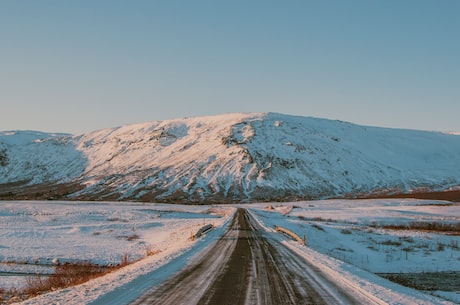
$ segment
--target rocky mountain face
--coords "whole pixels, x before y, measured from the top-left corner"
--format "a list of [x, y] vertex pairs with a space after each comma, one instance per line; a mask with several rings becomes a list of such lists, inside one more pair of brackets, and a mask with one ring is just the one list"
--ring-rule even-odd
[[460, 182], [460, 136], [435, 132], [367, 127], [344, 122], [271, 113], [245, 113], [152, 122], [101, 130], [80, 135], [54, 134], [26, 131], [0, 132], [0, 199], [129, 200], [163, 202], [213, 203], [267, 201], [280, 201], [412, 192], [417, 191], [440, 191], [459, 188]]

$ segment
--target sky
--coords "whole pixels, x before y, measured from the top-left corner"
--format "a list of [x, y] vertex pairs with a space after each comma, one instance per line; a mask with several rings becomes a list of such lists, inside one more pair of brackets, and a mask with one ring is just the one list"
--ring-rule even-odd
[[460, 1], [456, 0], [304, 0], [300, 1], [250, 0], [215, 1], [197, 0], [131, 1], [103, 0], [62, 1], [6, 0], [0, 3], [0, 130], [34, 130], [77, 134], [100, 129], [150, 121], [238, 112], [271, 112], [342, 120], [364, 125], [440, 131], [460, 131]]

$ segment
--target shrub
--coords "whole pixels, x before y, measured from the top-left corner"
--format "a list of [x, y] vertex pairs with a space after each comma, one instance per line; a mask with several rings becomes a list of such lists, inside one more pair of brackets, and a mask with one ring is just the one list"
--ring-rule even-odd
[[127, 253], [123, 253], [125, 254], [122, 254], [121, 258], [121, 262], [119, 266], [122, 267], [126, 266], [130, 264], [129, 254]]
[[445, 245], [442, 243], [438, 243], [438, 247], [437, 250], [440, 251], [444, 251], [445, 249]]
[[325, 230], [320, 226], [316, 224], [312, 224], [312, 227], [318, 230], [323, 231]]
[[387, 240], [379, 243], [383, 245], [394, 246], [401, 246], [402, 244], [402, 243], [398, 241]]
[[0, 166], [6, 167], [8, 164], [8, 156], [6, 150], [2, 149], [4, 150], [0, 150]]
[[414, 248], [410, 247], [405, 247], [401, 249], [402, 251], [409, 252], [415, 252]]
[[[26, 287], [20, 290], [12, 289], [7, 291], [0, 289], [0, 304], [5, 304], [4, 301], [10, 302], [14, 299], [18, 302], [47, 292], [81, 284], [92, 279], [102, 276], [108, 273], [132, 263], [129, 259], [129, 254], [123, 254], [120, 264], [113, 266], [100, 266], [87, 261], [58, 264], [55, 268], [55, 273], [48, 276], [39, 275], [26, 277]], [[161, 252], [162, 251], [152, 251], [151, 255]]]
[[409, 243], [414, 243], [414, 241], [413, 237], [409, 236], [403, 236], [398, 238], [401, 240]]
[[101, 266], [87, 262], [78, 262], [74, 263], [67, 263], [57, 266], [54, 274], [47, 276], [35, 276], [27, 277], [26, 282], [26, 286], [24, 293], [30, 296], [35, 296], [44, 292], [77, 285], [110, 272], [113, 268]]
[[370, 227], [379, 227], [384, 229], [405, 230], [421, 230], [426, 231], [445, 232], [452, 233], [455, 235], [460, 233], [460, 222], [453, 223], [443, 222], [426, 222], [419, 221], [415, 222], [411, 222], [407, 224], [401, 224], [379, 225], [373, 222]]
[[146, 256], [151, 256], [157, 254], [161, 252], [161, 250], [156, 250], [151, 247], [152, 246], [148, 246], [146, 249]]
[[132, 234], [134, 235], [131, 235], [126, 238], [128, 240], [126, 241], [131, 241], [136, 240], [140, 238], [140, 236], [136, 234]]

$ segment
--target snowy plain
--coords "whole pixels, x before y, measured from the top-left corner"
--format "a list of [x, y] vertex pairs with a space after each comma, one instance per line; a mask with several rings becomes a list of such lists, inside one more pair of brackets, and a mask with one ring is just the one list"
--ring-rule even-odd
[[[27, 273], [28, 275], [53, 273], [54, 266], [58, 263], [86, 261], [101, 265], [115, 265], [121, 263], [125, 256], [132, 262], [147, 257], [138, 264], [138, 268], [150, 263], [156, 265], [167, 260], [194, 244], [189, 239], [191, 235], [196, 233], [204, 223], [210, 223], [218, 227], [233, 213], [233, 208], [202, 206], [183, 206], [159, 204], [121, 203], [63, 202], [43, 202], [19, 201], [15, 202], [0, 202], [0, 275], [0, 288], [6, 289], [24, 286]], [[131, 265], [123, 269], [123, 278], [131, 278], [140, 274], [139, 269], [129, 276]], [[151, 256], [147, 256], [147, 252], [156, 252]]]
[[[123, 268], [81, 285], [53, 292], [22, 302], [22, 304], [86, 304], [107, 293], [150, 273], [161, 272], [160, 280], [169, 276], [181, 266], [173, 263], [186, 253], [191, 258], [196, 253], [213, 243], [224, 231], [237, 207], [244, 207], [276, 238], [283, 239], [285, 246], [298, 253], [338, 280], [354, 289], [360, 289], [377, 297], [387, 304], [445, 304], [460, 303], [460, 291], [438, 292], [431, 292], [448, 298], [451, 302], [408, 288], [394, 284], [374, 274], [380, 273], [460, 271], [460, 236], [420, 230], [387, 229], [384, 225], [405, 225], [414, 222], [439, 222], [453, 224], [460, 222], [460, 205], [445, 202], [402, 199], [377, 199], [373, 200], [333, 200], [284, 203], [265, 203], [242, 205], [202, 206], [131, 203], [59, 202], [6, 201], [0, 203], [0, 259], [2, 271], [11, 272], [50, 272], [37, 269], [53, 265], [56, 261], [89, 260], [102, 264], [119, 264], [122, 254], [128, 254], [133, 260], [145, 257], [146, 249], [161, 250], [156, 254], [145, 258]], [[303, 246], [274, 231], [275, 224], [284, 227], [307, 239], [307, 247]], [[197, 231], [204, 223], [213, 223], [217, 228], [204, 237], [194, 241], [189, 240], [190, 235]], [[0, 276], [0, 286], [7, 287], [20, 284], [19, 280], [9, 276]]]

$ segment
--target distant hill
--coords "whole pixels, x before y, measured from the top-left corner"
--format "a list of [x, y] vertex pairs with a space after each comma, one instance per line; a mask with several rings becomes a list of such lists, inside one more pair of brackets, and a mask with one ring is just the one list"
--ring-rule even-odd
[[79, 135], [41, 133], [33, 131], [18, 131], [0, 132], [0, 199], [40, 199], [121, 200], [214, 203], [264, 201], [277, 201], [382, 195], [460, 189], [460, 136], [433, 132], [361, 126], [345, 122], [272, 113], [239, 113], [151, 122], [101, 130]]

